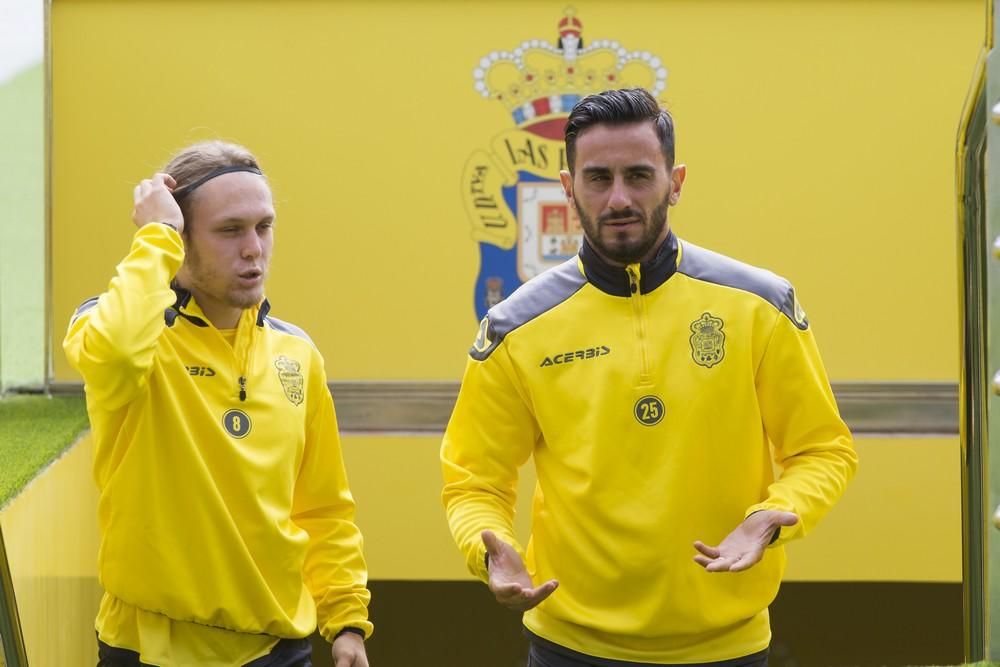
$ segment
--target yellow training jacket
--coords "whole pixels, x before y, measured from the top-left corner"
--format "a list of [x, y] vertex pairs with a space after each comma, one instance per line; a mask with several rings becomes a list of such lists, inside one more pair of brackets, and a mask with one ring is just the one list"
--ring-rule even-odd
[[354, 523], [354, 506], [343, 464], [335, 414], [320, 354], [302, 330], [269, 316], [267, 301], [243, 313], [232, 344], [210, 324], [188, 293], [169, 287], [185, 256], [181, 237], [166, 225], [150, 224], [138, 230], [106, 293], [83, 304], [72, 320], [63, 346], [71, 363], [83, 376], [95, 447], [94, 475], [100, 490], [99, 519], [102, 535], [99, 557], [100, 580], [108, 594], [125, 604], [175, 620], [247, 633], [293, 638], [309, 635], [317, 626], [327, 640], [349, 625], [371, 634], [361, 534]]
[[[520, 551], [512, 526], [518, 468], [533, 455], [538, 478], [525, 563], [536, 585], [554, 577], [561, 585], [547, 600], [523, 616], [526, 627], [538, 636], [590, 656], [647, 663], [707, 662], [748, 655], [766, 648], [771, 638], [766, 608], [776, 595], [785, 562], [783, 542], [809, 532], [841, 494], [858, 465], [850, 434], [840, 417], [808, 323], [790, 285], [780, 277], [678, 240], [671, 232], [653, 261], [621, 269], [603, 263], [586, 243], [580, 256], [531, 280], [491, 310], [483, 320], [443, 442], [444, 501], [451, 530], [473, 574], [487, 581], [480, 531], [489, 528]], [[783, 529], [760, 563], [743, 573], [708, 573], [693, 561], [695, 539], [716, 545], [748, 515], [763, 508], [797, 512], [799, 525]], [[774, 479], [769, 442], [781, 475]]]

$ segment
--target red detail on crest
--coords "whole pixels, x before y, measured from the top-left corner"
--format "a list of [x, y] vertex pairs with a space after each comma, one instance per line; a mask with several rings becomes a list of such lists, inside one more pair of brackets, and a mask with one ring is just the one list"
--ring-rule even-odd
[[564, 140], [565, 128], [567, 120], [566, 116], [547, 119], [533, 124], [529, 124], [522, 126], [523, 130], [544, 138], [552, 140]]
[[526, 81], [530, 82], [531, 81], [534, 79], [533, 75], [529, 74], [527, 75], [526, 76]]
[[568, 228], [567, 213], [567, 208], [566, 204], [544, 204], [541, 206], [542, 234], [565, 234]]
[[551, 113], [551, 107], [548, 98], [540, 98], [531, 102], [537, 116], [547, 115]]
[[575, 70], [571, 67], [570, 67], [566, 70], [568, 74], [573, 74]]
[[582, 22], [574, 16], [566, 16], [558, 23], [559, 33], [561, 36], [565, 36], [570, 33], [575, 34], [578, 38], [582, 31]]

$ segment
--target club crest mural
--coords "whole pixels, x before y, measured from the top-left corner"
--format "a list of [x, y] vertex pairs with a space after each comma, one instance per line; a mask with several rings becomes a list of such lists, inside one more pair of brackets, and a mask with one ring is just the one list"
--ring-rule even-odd
[[564, 127], [570, 110], [584, 96], [611, 88], [642, 86], [658, 97], [666, 87], [667, 71], [659, 58], [649, 51], [631, 50], [613, 38], [586, 42], [582, 21], [570, 7], [558, 22], [555, 44], [541, 38], [525, 41], [511, 51], [494, 51], [482, 57], [473, 70], [474, 88], [484, 99], [500, 103], [509, 111], [513, 125], [492, 138], [487, 147], [476, 150], [467, 161], [462, 178], [463, 199], [480, 252], [480, 269], [474, 289], [475, 314], [480, 320], [489, 309], [529, 279], [577, 254], [583, 235], [576, 214], [567, 203], [559, 181], [559, 172], [567, 167], [563, 139]]

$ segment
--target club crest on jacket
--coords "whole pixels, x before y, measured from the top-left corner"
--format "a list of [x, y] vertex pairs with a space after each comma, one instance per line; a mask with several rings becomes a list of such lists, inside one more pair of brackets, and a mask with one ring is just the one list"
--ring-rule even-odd
[[714, 317], [706, 311], [700, 318], [691, 323], [690, 328], [692, 332], [690, 339], [693, 359], [699, 365], [710, 368], [722, 361], [724, 357], [724, 349], [725, 335], [723, 331], [724, 321], [720, 318]]
[[275, 361], [275, 366], [278, 372], [278, 376], [286, 396], [293, 405], [300, 405], [304, 399], [304, 380], [300, 371], [301, 365], [299, 362], [281, 355]]

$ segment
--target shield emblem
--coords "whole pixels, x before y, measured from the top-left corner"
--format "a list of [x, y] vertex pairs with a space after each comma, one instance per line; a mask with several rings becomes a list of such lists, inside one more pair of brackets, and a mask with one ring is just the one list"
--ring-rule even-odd
[[529, 182], [520, 181], [517, 186], [519, 219], [518, 256], [518, 272], [521, 280], [525, 281], [565, 261], [578, 253], [583, 241], [583, 235], [577, 216], [572, 213], [560, 183], [539, 181]]
[[690, 328], [692, 332], [690, 339], [693, 360], [700, 365], [709, 368], [721, 362], [724, 356], [724, 346], [725, 336], [722, 330], [725, 322], [720, 318], [714, 317], [707, 311], [698, 319], [691, 323]]

